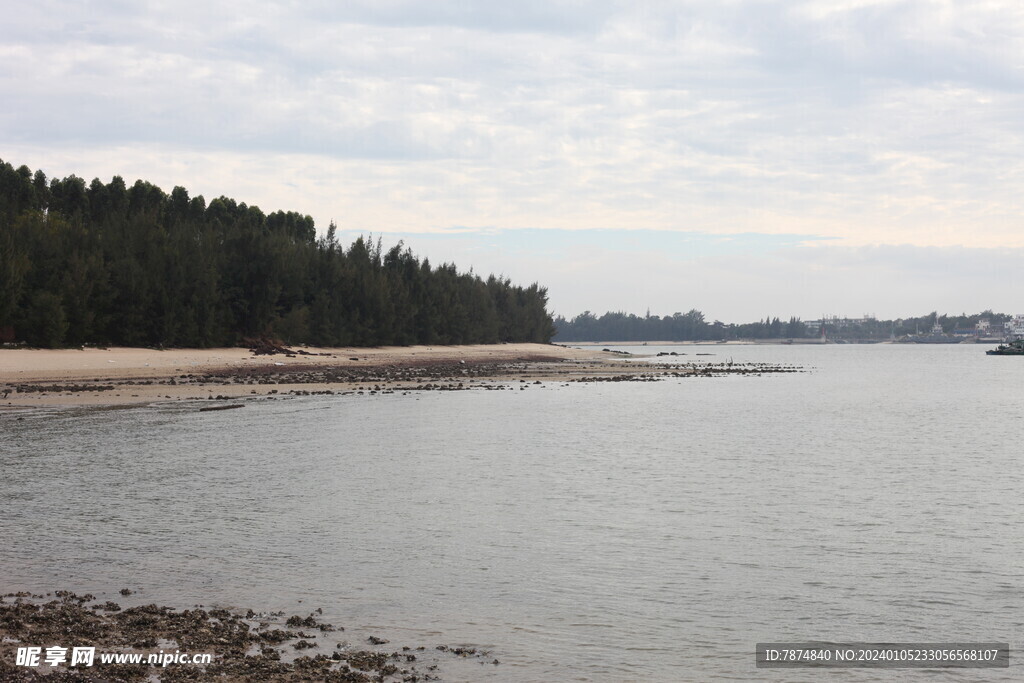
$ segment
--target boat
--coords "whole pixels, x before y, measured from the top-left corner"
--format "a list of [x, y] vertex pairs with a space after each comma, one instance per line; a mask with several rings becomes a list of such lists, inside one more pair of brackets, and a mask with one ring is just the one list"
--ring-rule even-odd
[[930, 333], [926, 335], [919, 334], [906, 337], [898, 341], [904, 343], [933, 344], [953, 344], [960, 343], [962, 339], [952, 335], [945, 334], [937, 318]]
[[995, 349], [986, 350], [986, 355], [1024, 355], [1024, 340], [1015, 340], [1005, 344], [1001, 344]]

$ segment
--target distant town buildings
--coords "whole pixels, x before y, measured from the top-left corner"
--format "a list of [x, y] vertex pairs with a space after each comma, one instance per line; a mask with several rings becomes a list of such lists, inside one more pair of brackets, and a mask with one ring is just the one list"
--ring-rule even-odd
[[819, 331], [824, 326], [837, 329], [862, 325], [868, 323], [872, 323], [876, 322], [876, 317], [871, 314], [866, 314], [860, 318], [850, 318], [839, 316], [824, 316], [817, 320], [804, 321], [806, 328], [810, 331]]
[[956, 328], [952, 334], [957, 337], [983, 339], [1004, 339], [1008, 340], [1024, 338], [1024, 314], [1018, 314], [1000, 326], [993, 326], [990, 319], [982, 318], [972, 327], [964, 327]]
[[[885, 328], [892, 328], [891, 339], [912, 340], [926, 336], [937, 338], [959, 338], [965, 341], [980, 340], [1005, 340], [1024, 339], [1024, 314], [1016, 314], [1009, 321], [993, 323], [990, 318], [981, 318], [973, 325], [967, 322], [949, 332], [944, 331], [942, 322], [949, 323], [945, 316], [936, 317], [929, 333], [924, 332], [920, 323], [913, 323], [915, 329], [898, 331], [905, 326], [905, 320], [885, 321]], [[872, 314], [866, 314], [862, 317], [852, 318], [836, 315], [823, 315], [820, 319], [803, 321], [809, 336], [848, 337], [852, 334], [872, 335], [876, 340], [879, 331], [877, 318]]]
[[1011, 339], [1019, 339], [1024, 338], [1024, 314], [1016, 314], [1011, 320], [1004, 323], [1005, 333], [1006, 336]]

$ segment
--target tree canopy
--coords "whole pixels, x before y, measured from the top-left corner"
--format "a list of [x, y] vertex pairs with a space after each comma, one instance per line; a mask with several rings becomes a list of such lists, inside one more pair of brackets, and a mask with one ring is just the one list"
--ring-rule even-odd
[[288, 343], [345, 346], [519, 342], [548, 342], [554, 331], [543, 286], [514, 286], [507, 278], [460, 272], [453, 263], [433, 267], [399, 243], [385, 251], [380, 240], [360, 237], [346, 249], [338, 243], [334, 224], [319, 239], [311, 216], [280, 211], [266, 215], [258, 208], [221, 196], [209, 202], [177, 186], [169, 194], [142, 179], [129, 187], [119, 175], [106, 184], [97, 179], [88, 184], [76, 175], [48, 181], [44, 173], [0, 161], [0, 340], [53, 348], [89, 343], [140, 346], [206, 347], [238, 344], [248, 337], [272, 336]]

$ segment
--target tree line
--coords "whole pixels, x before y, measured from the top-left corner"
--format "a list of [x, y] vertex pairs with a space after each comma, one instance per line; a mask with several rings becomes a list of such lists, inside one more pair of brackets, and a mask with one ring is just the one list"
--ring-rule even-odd
[[554, 331], [545, 287], [513, 285], [506, 277], [482, 278], [448, 263], [435, 267], [399, 243], [385, 251], [380, 240], [360, 237], [346, 249], [338, 241], [334, 224], [319, 239], [312, 217], [294, 212], [263, 213], [260, 209], [222, 196], [208, 202], [177, 186], [169, 194], [141, 179], [129, 187], [119, 175], [106, 184], [95, 178], [89, 185], [76, 175], [48, 180], [44, 173], [0, 161], [0, 340], [48, 348], [89, 344], [178, 347], [231, 346], [259, 336], [323, 346], [354, 346], [520, 342], [549, 342]]
[[770, 316], [759, 322], [739, 325], [723, 323], [719, 321], [707, 322], [702, 311], [692, 309], [686, 313], [677, 312], [670, 316], [652, 316], [649, 312], [644, 316], [619, 312], [608, 312], [599, 317], [588, 311], [569, 319], [559, 316], [555, 320], [556, 342], [591, 341], [691, 341], [762, 338], [801, 338], [807, 335], [806, 328], [799, 318], [792, 317], [787, 322]]
[[622, 312], [608, 312], [598, 317], [588, 310], [570, 319], [559, 316], [555, 318], [555, 342], [604, 341], [710, 341], [750, 339], [796, 339], [821, 336], [823, 331], [829, 340], [880, 341], [914, 336], [929, 332], [937, 321], [946, 334], [972, 329], [982, 320], [988, 320], [995, 335], [1001, 335], [1003, 323], [1011, 319], [1010, 315], [987, 310], [976, 314], [940, 315], [934, 311], [927, 315], [890, 320], [862, 319], [854, 321], [830, 317], [808, 327], [798, 316], [786, 320], [770, 316], [756, 322], [738, 324], [706, 321], [702, 311], [692, 309], [685, 314], [677, 312], [670, 316], [635, 315]]

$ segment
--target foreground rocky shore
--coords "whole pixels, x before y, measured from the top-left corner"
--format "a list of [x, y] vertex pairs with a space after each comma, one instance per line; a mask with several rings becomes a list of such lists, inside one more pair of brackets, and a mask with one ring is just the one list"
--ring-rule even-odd
[[736, 364], [711, 357], [666, 363], [626, 361], [623, 354], [536, 344], [461, 347], [408, 347], [397, 349], [292, 349], [284, 347], [198, 351], [163, 351], [131, 349], [97, 349], [54, 352], [42, 351], [0, 350], [0, 406], [83, 405], [124, 404], [197, 399], [236, 402], [252, 398], [303, 395], [366, 394], [464, 390], [522, 390], [575, 382], [654, 381], [675, 377], [702, 377], [792, 372], [800, 368], [770, 364]]
[[[47, 681], [312, 681], [343, 682], [396, 681], [443, 681], [446, 661], [469, 660], [490, 668], [501, 664], [491, 653], [477, 649], [430, 644], [396, 646], [383, 639], [370, 636], [365, 643], [348, 643], [343, 628], [319, 620], [319, 610], [306, 615], [196, 608], [180, 610], [154, 604], [124, 608], [112, 601], [99, 602], [92, 596], [62, 591], [46, 595], [13, 593], [0, 597], [0, 681]], [[129, 661], [133, 654], [142, 656], [140, 662]]]

